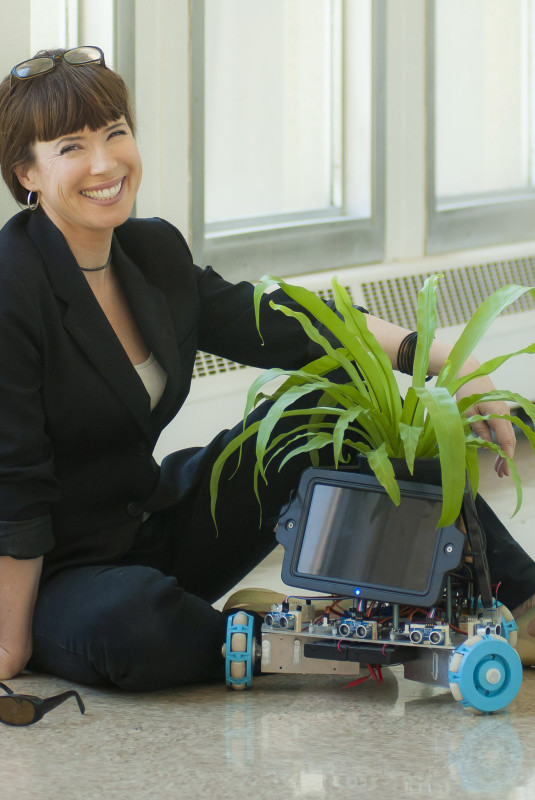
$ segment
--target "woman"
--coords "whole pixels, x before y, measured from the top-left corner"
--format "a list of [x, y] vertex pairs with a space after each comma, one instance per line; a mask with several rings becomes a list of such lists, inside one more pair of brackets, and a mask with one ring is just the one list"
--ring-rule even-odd
[[[230, 285], [211, 269], [198, 270], [180, 233], [163, 220], [129, 220], [142, 172], [126, 88], [120, 77], [107, 68], [99, 48], [48, 51], [17, 66], [0, 86], [0, 159], [3, 177], [16, 200], [28, 208], [9, 220], [0, 235], [0, 679], [8, 679], [27, 666], [81, 682], [141, 690], [222, 677], [225, 617], [210, 605], [274, 548], [273, 521], [303, 467], [294, 463], [271, 479], [264, 498], [264, 529], [255, 533], [257, 513], [247, 452], [237, 476], [220, 492], [217, 538], [209, 513], [208, 485], [212, 461], [235, 431], [223, 432], [209, 446], [173, 453], [158, 467], [151, 455], [158, 435], [179, 410], [187, 395], [197, 348], [254, 366], [293, 368], [309, 361], [314, 354], [299, 325], [264, 306], [262, 311], [264, 347], [255, 331], [251, 284]], [[497, 535], [489, 544], [490, 565], [500, 564], [501, 596], [512, 608], [530, 600], [535, 590], [535, 566], [496, 521]], [[369, 325], [394, 363], [406, 331], [369, 315]], [[510, 424], [498, 421], [494, 432], [506, 453], [514, 455], [514, 435]], [[437, 373], [450, 348], [438, 342], [433, 345], [431, 369]], [[486, 378], [463, 388], [466, 393], [493, 386]], [[507, 474], [507, 464], [498, 458], [497, 474]], [[479, 435], [491, 436], [484, 423]]]

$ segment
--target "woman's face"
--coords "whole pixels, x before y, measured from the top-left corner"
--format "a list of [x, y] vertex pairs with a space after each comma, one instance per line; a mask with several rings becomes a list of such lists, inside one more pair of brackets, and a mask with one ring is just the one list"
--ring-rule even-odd
[[121, 118], [95, 131], [85, 129], [48, 142], [40, 141], [33, 144], [34, 162], [31, 166], [18, 168], [17, 175], [23, 186], [29, 190], [39, 192], [41, 206], [70, 242], [71, 237], [108, 234], [127, 219], [130, 214], [140, 182], [142, 173], [141, 160], [134, 137], [125, 119]]

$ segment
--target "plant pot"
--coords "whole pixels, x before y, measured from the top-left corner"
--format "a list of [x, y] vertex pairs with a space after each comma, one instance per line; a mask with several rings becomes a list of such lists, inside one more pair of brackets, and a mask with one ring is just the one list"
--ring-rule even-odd
[[[415, 460], [413, 474], [411, 474], [404, 458], [392, 458], [391, 462], [394, 469], [394, 473], [397, 480], [415, 481], [420, 483], [441, 486], [441, 470], [439, 457], [435, 458], [423, 458]], [[371, 475], [374, 474], [365, 455], [359, 454], [358, 461], [360, 473]]]

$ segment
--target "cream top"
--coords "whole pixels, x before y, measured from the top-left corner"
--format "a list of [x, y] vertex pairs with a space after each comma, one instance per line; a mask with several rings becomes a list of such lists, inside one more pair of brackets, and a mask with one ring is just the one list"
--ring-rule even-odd
[[150, 405], [151, 411], [155, 408], [162, 396], [167, 382], [167, 374], [156, 359], [152, 352], [147, 360], [140, 364], [134, 365], [136, 370], [144, 385], [150, 397]]

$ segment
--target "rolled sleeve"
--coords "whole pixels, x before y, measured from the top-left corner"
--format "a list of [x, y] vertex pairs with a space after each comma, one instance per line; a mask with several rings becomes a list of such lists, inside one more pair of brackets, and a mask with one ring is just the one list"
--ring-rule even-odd
[[37, 557], [53, 547], [51, 509], [60, 496], [60, 488], [54, 472], [54, 454], [47, 428], [47, 421], [43, 398], [42, 323], [38, 301], [33, 291], [0, 260], [0, 378], [0, 554], [24, 558]]
[[11, 521], [0, 521], [0, 556], [8, 556], [19, 559], [27, 559], [36, 558], [52, 550], [54, 546], [54, 540], [51, 517], [46, 515], [29, 520]]

